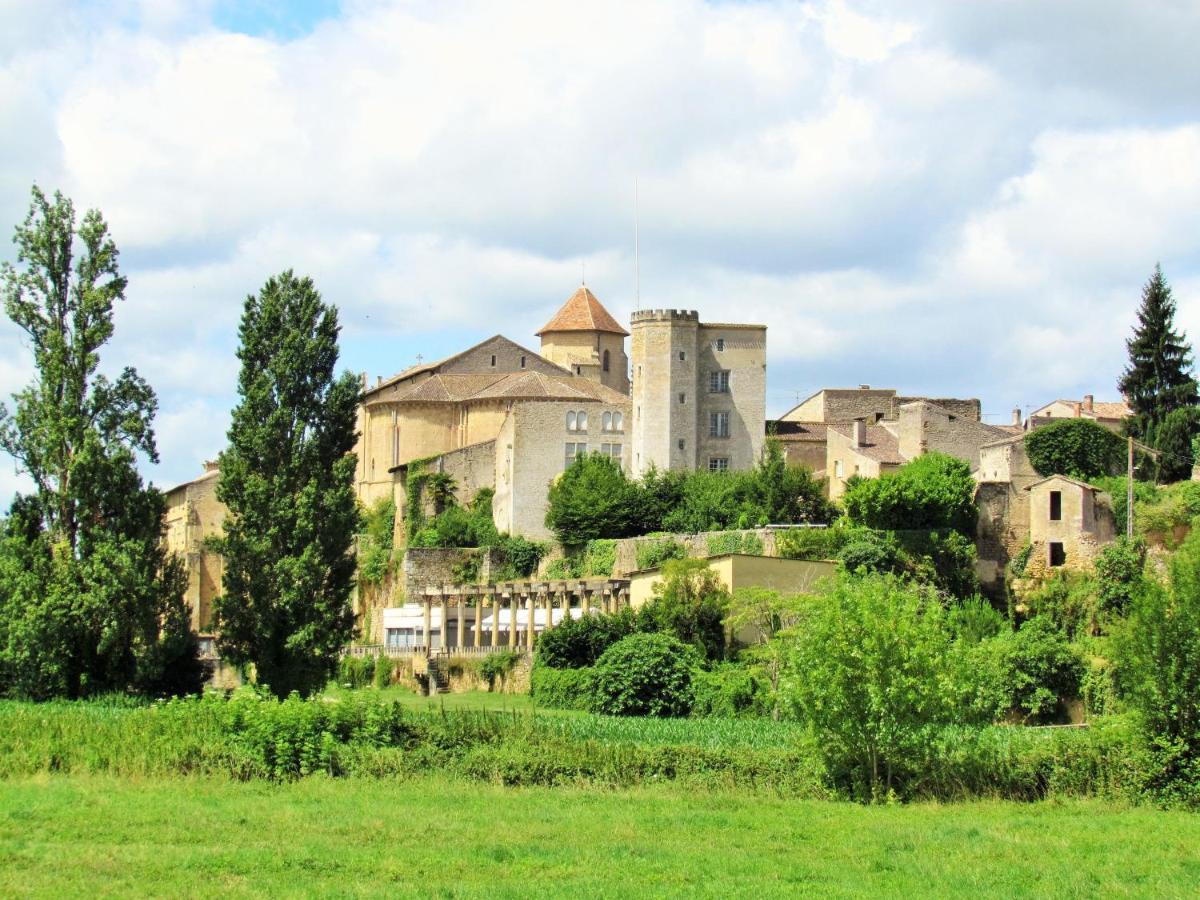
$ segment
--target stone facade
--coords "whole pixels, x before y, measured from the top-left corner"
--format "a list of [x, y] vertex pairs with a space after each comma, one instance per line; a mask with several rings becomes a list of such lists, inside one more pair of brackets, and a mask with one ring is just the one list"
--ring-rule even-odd
[[211, 632], [214, 599], [222, 592], [223, 557], [205, 548], [205, 539], [222, 534], [226, 507], [215, 497], [219, 473], [215, 463], [205, 463], [205, 473], [193, 481], [182, 484], [165, 493], [166, 509], [164, 520], [164, 540], [168, 551], [175, 553], [184, 561], [188, 578], [185, 600], [191, 609], [191, 628], [201, 635]]
[[544, 523], [549, 487], [578, 453], [602, 452], [619, 460], [626, 473], [630, 465], [629, 429], [631, 406], [627, 398], [612, 396], [603, 401], [589, 400], [515, 403], [496, 441], [494, 519], [498, 529], [536, 539], [546, 539], [553, 536]]
[[865, 478], [873, 478], [896, 470], [905, 461], [899, 450], [897, 438], [890, 429], [880, 425], [867, 425], [860, 421], [847, 425], [830, 426], [827, 430], [825, 471], [828, 482], [828, 493], [830, 498], [836, 500], [844, 494], [846, 481], [855, 475]]
[[1064, 476], [1056, 475], [1036, 482], [1025, 489], [1029, 496], [1029, 537], [1032, 550], [1025, 574], [1030, 577], [1036, 577], [1058, 567], [1081, 571], [1090, 570], [1099, 551], [1115, 539], [1115, 527], [1110, 498], [1094, 486]]
[[633, 474], [640, 475], [653, 466], [663, 470], [748, 469], [758, 462], [765, 437], [765, 379], [766, 325], [702, 324], [696, 311], [670, 310], [636, 311], [632, 318]]
[[1030, 486], [1042, 478], [1027, 460], [1023, 433], [980, 447], [980, 463], [976, 474], [979, 484], [976, 493], [976, 504], [979, 514], [976, 532], [977, 572], [983, 591], [996, 600], [1004, 596], [1008, 565], [1023, 548], [1030, 536]]
[[979, 468], [980, 448], [984, 445], [1011, 436], [1005, 430], [981, 423], [977, 418], [964, 418], [928, 400], [917, 400], [904, 403], [899, 409], [897, 436], [900, 454], [905, 459], [912, 459], [930, 452], [940, 452], [967, 462], [973, 471]]
[[1125, 401], [1105, 402], [1096, 402], [1093, 395], [1086, 395], [1080, 400], [1055, 400], [1032, 411], [1027, 419], [1027, 426], [1029, 430], [1066, 418], [1087, 418], [1119, 433], [1125, 420], [1132, 415], [1132, 410]]
[[579, 377], [584, 377], [602, 384], [620, 393], [629, 394], [629, 363], [623, 336], [610, 333], [573, 331], [548, 333], [542, 336], [541, 352], [544, 357], [551, 360]]

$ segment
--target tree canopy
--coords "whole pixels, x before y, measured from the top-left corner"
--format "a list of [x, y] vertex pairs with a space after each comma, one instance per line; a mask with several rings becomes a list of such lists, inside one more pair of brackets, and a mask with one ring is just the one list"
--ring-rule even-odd
[[1123, 469], [1125, 443], [1120, 437], [1108, 429], [1088, 419], [1065, 419], [1038, 428], [1027, 435], [1024, 440], [1027, 456], [1037, 472], [1044, 476], [1058, 474], [1086, 480], [1118, 473]]
[[977, 515], [974, 500], [975, 483], [967, 463], [941, 453], [929, 453], [912, 460], [893, 472], [871, 479], [853, 478], [848, 481], [843, 501], [849, 519], [855, 524], [882, 530], [954, 530], [970, 536], [974, 533]]
[[[1167, 428], [1168, 418], [1177, 411], [1195, 407], [1200, 400], [1200, 390], [1194, 377], [1192, 351], [1185, 334], [1175, 329], [1176, 303], [1160, 266], [1156, 265], [1154, 273], [1144, 287], [1133, 334], [1126, 342], [1130, 362], [1117, 384], [1133, 411], [1133, 417], [1128, 426], [1130, 434], [1157, 448], [1176, 454], [1182, 448], [1183, 460], [1176, 463], [1178, 471], [1169, 468], [1160, 474], [1160, 481], [1190, 467], [1190, 436], [1196, 433], [1196, 417], [1192, 415], [1182, 420], [1178, 415]], [[1188, 432], [1185, 437], [1180, 435], [1181, 427]]]
[[16, 498], [0, 546], [0, 691], [33, 697], [78, 696], [105, 691], [133, 690], [149, 693], [198, 690], [202, 674], [183, 596], [185, 585], [181, 565], [166, 553], [162, 541], [163, 495], [144, 485], [135, 465], [139, 456], [158, 461], [152, 424], [158, 404], [152, 388], [130, 367], [112, 380], [99, 373], [101, 349], [113, 335], [113, 305], [124, 298], [126, 279], [119, 273], [118, 250], [99, 211], [90, 209], [77, 224], [73, 203], [59, 192], [51, 199], [34, 186], [29, 214], [16, 230], [17, 266], [3, 265], [4, 311], [29, 340], [37, 373], [32, 383], [14, 396], [14, 412], [0, 404], [0, 445], [33, 481], [34, 493]]
[[228, 449], [221, 454], [217, 496], [228, 507], [223, 536], [215, 543], [226, 559], [222, 594], [214, 603], [221, 654], [237, 665], [254, 664], [257, 680], [278, 695], [319, 690], [333, 673], [338, 654], [355, 632], [349, 601], [356, 565], [350, 549], [360, 521], [353, 485], [358, 382], [350, 372], [336, 377], [339, 326], [336, 308], [325, 304], [310, 278], [297, 278], [290, 269], [268, 280], [259, 293], [246, 298], [240, 328], [238, 403], [232, 414]]

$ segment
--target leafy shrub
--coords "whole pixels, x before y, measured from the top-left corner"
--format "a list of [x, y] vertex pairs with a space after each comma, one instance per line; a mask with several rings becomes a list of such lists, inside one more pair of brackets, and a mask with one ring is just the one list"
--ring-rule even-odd
[[650, 569], [660, 567], [666, 560], [683, 559], [687, 557], [686, 548], [680, 543], [670, 538], [655, 538], [637, 542], [636, 549], [636, 561], [639, 569]]
[[946, 594], [961, 599], [973, 596], [979, 587], [976, 569], [977, 552], [973, 538], [956, 531], [896, 531], [897, 540], [902, 549], [907, 571], [917, 579], [932, 584]]
[[590, 453], [576, 459], [550, 487], [545, 523], [563, 545], [581, 545], [595, 538], [612, 538], [626, 536], [634, 527], [639, 515], [637, 489], [626, 477], [619, 463], [606, 455]]
[[692, 677], [693, 700], [690, 714], [695, 717], [716, 717], [727, 718], [768, 715], [770, 708], [769, 686], [750, 669], [745, 666], [733, 663], [725, 663], [714, 666], [711, 670], [696, 670]]
[[1115, 474], [1121, 470], [1125, 453], [1125, 442], [1112, 431], [1088, 419], [1066, 419], [1037, 428], [1026, 436], [1024, 443], [1027, 456], [1034, 469], [1042, 476], [1058, 474], [1086, 480]]
[[854, 531], [836, 525], [828, 527], [809, 527], [784, 530], [776, 533], [776, 552], [783, 558], [814, 560], [830, 560], [837, 559], [841, 550], [852, 536]]
[[1043, 617], [1036, 617], [1023, 623], [1019, 629], [1000, 638], [996, 646], [1002, 661], [1004, 682], [1010, 691], [1012, 709], [1034, 723], [1052, 722], [1059, 718], [1063, 701], [1078, 697], [1086, 668], [1082, 659], [1063, 634], [1052, 622]]
[[559, 669], [580, 668], [593, 666], [608, 647], [635, 631], [637, 626], [635, 613], [627, 607], [614, 614], [590, 614], [576, 619], [572, 618], [566, 619], [557, 626], [539, 634], [536, 646], [537, 661], [541, 666]]
[[1168, 587], [1148, 580], [1134, 596], [1127, 626], [1116, 634], [1117, 685], [1134, 708], [1140, 732], [1148, 746], [1153, 765], [1147, 787], [1160, 797], [1200, 804], [1200, 533], [1192, 532], [1171, 561]]
[[500, 650], [488, 654], [482, 661], [480, 668], [480, 674], [487, 682], [489, 691], [494, 691], [497, 680], [503, 685], [521, 658], [521, 654], [514, 650]]
[[493, 579], [497, 581], [508, 581], [530, 577], [537, 569], [541, 559], [548, 550], [545, 544], [527, 539], [521, 536], [503, 535], [497, 545], [502, 553], [504, 561]]
[[851, 523], [881, 530], [955, 530], [973, 536], [978, 514], [974, 503], [975, 483], [967, 463], [941, 453], [929, 453], [907, 463], [892, 473], [869, 479], [853, 479], [847, 486], [842, 500]]
[[1001, 634], [1007, 629], [1008, 624], [1004, 616], [986, 600], [980, 597], [973, 597], [951, 606], [948, 611], [947, 622], [953, 633], [958, 640], [973, 644], [978, 643]]
[[668, 561], [662, 568], [662, 580], [654, 585], [652, 599], [639, 610], [637, 618], [638, 631], [657, 631], [669, 634], [694, 648], [707, 660], [723, 659], [725, 651], [725, 634], [724, 619], [728, 611], [730, 597], [717, 575], [704, 560], [681, 559]]
[[1022, 597], [1022, 603], [1029, 616], [1044, 619], [1069, 639], [1075, 639], [1097, 631], [1098, 615], [1098, 588], [1095, 578], [1086, 574], [1058, 569]]
[[692, 700], [692, 670], [698, 666], [699, 659], [695, 650], [669, 635], [660, 633], [639, 633], [622, 639], [607, 649], [596, 663], [593, 692], [594, 710], [611, 715], [683, 716], [688, 714]]
[[1106, 612], [1124, 614], [1136, 589], [1140, 586], [1143, 576], [1146, 554], [1146, 546], [1143, 540], [1136, 538], [1132, 540], [1122, 536], [1115, 542], [1104, 548], [1097, 557], [1095, 564], [1099, 608]]
[[588, 542], [584, 552], [582, 570], [579, 577], [611, 577], [616, 563], [616, 540], [612, 539], [597, 538]]
[[552, 560], [546, 567], [543, 573], [544, 577], [548, 579], [565, 579], [581, 577], [577, 561], [567, 557]]
[[1012, 575], [1016, 577], [1021, 577], [1025, 573], [1027, 566], [1032, 554], [1032, 543], [1027, 539], [1022, 547], [1012, 558], [1009, 565], [1009, 569]]
[[337, 681], [341, 684], [356, 688], [366, 687], [373, 683], [377, 658], [373, 656], [355, 656], [345, 655], [339, 660]]
[[593, 689], [596, 670], [590, 667], [566, 669], [557, 669], [538, 664], [531, 671], [530, 694], [535, 703], [540, 706], [587, 711], [591, 710], [593, 705]]
[[896, 573], [902, 568], [902, 562], [899, 549], [892, 535], [863, 529], [855, 530], [854, 536], [838, 552], [837, 558], [846, 572], [860, 572], [868, 574], [879, 574]]
[[930, 589], [885, 575], [853, 576], [842, 573], [825, 591], [809, 599], [804, 624], [785, 635], [790, 649], [781, 681], [781, 691], [801, 720], [811, 723], [835, 780], [856, 796], [874, 799], [902, 789], [907, 779], [919, 772], [931, 728], [963, 720], [970, 707], [964, 708], [964, 687], [958, 682], [969, 673], [953, 651], [955, 642], [939, 598]]
[[753, 532], [745, 532], [730, 531], [709, 535], [707, 539], [707, 552], [709, 556], [717, 556], [727, 554], [764, 555], [764, 545], [761, 537]]
[[392, 497], [385, 497], [367, 510], [363, 517], [364, 528], [359, 537], [359, 579], [367, 584], [379, 585], [389, 572], [392, 560], [396, 508]]

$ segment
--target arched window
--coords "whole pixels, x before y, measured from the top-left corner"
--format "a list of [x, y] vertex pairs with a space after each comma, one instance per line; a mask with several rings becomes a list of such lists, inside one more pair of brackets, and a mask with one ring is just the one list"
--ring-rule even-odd
[[602, 367], [604, 372], [610, 371], [610, 350], [605, 349], [603, 353], [602, 362]]
[[566, 415], [566, 426], [568, 431], [573, 431], [577, 430], [577, 414], [573, 411], [568, 411]]
[[623, 414], [619, 412], [613, 413], [612, 426], [612, 430], [617, 431], [623, 431]]
[[604, 412], [602, 418], [602, 431], [611, 431], [612, 427], [613, 417], [611, 412]]
[[582, 431], [586, 431], [588, 427], [588, 419], [586, 411], [579, 411], [577, 416], [578, 430]]

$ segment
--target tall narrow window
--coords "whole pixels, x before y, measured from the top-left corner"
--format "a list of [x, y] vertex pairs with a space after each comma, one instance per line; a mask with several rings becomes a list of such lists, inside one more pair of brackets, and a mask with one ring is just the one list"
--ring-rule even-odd
[[588, 416], [586, 411], [579, 411], [577, 415], [577, 427], [579, 431], [586, 431], [588, 427]]
[[566, 426], [567, 430], [572, 432], [577, 430], [577, 416], [575, 411], [568, 411], [566, 414]]
[[491, 367], [496, 367], [497, 363], [497, 358], [495, 354], [491, 354], [490, 361]]
[[612, 431], [612, 413], [605, 411], [602, 416], [602, 430], [606, 432]]
[[606, 349], [603, 353], [602, 362], [602, 368], [604, 372], [610, 371], [610, 351]]
[[526, 356], [522, 355], [519, 362], [521, 370], [522, 369], [526, 368]]
[[1049, 495], [1049, 519], [1052, 521], [1061, 521], [1062, 517], [1062, 495], [1060, 491], [1051, 491]]
[[715, 343], [715, 349], [719, 352], [724, 351], [725, 347], [725, 342], [724, 338], [718, 338]]
[[613, 413], [612, 430], [618, 432], [623, 430], [623, 414], [619, 412]]
[[686, 359], [686, 352], [684, 351], [679, 351], [678, 357], [680, 361], [685, 361]]
[[710, 415], [710, 424], [709, 437], [725, 438], [729, 437], [729, 412], [712, 412]]
[[564, 460], [565, 464], [564, 468], [569, 468], [575, 460], [587, 454], [587, 443], [567, 442], [565, 448]]
[[686, 394], [681, 392], [678, 396], [680, 405], [686, 405]]

